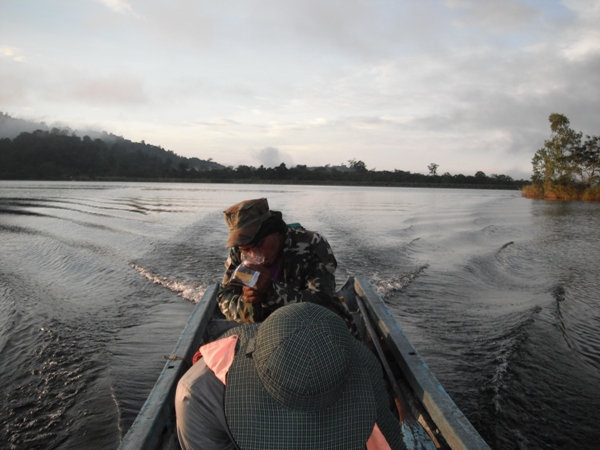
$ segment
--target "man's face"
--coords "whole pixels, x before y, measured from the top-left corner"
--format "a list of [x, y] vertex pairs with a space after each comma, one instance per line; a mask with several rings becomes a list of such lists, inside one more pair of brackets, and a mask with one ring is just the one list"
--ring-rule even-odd
[[242, 252], [255, 251], [260, 251], [264, 257], [264, 265], [269, 266], [274, 263], [281, 249], [282, 241], [278, 233], [274, 233], [267, 236], [261, 240], [255, 245], [247, 245], [238, 247]]

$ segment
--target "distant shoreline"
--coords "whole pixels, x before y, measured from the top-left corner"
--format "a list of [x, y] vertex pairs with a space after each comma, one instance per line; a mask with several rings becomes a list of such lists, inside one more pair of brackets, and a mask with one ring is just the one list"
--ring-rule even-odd
[[78, 180], [142, 182], [195, 182], [200, 183], [310, 185], [417, 187], [472, 189], [518, 189], [527, 184], [527, 180], [515, 180], [503, 174], [486, 175], [482, 170], [470, 175], [444, 173], [437, 175], [438, 164], [428, 165], [429, 174], [413, 173], [401, 170], [369, 170], [362, 160], [349, 159], [348, 165], [313, 167], [298, 165], [289, 168], [283, 163], [273, 167], [239, 165], [226, 167], [213, 161], [182, 157], [159, 146], [133, 142], [117, 136], [105, 134], [101, 138], [79, 137], [66, 130], [53, 129], [48, 131], [23, 132], [13, 139], [0, 139], [0, 179], [29, 180]]
[[352, 186], [375, 187], [397, 187], [420, 188], [457, 189], [502, 190], [521, 190], [523, 186], [515, 185], [471, 184], [431, 183], [405, 182], [383, 182], [349, 181], [340, 182], [324, 180], [262, 180], [258, 179], [222, 180], [217, 179], [161, 178], [139, 178], [117, 177], [75, 177], [68, 179], [4, 179], [0, 181], [49, 181], [72, 182], [131, 182], [166, 183], [216, 184], [262, 184], [269, 185], [330, 186]]

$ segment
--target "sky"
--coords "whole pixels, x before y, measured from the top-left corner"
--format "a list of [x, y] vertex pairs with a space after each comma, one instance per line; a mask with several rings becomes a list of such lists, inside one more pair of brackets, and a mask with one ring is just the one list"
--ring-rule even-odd
[[567, 115], [574, 130], [593, 135], [600, 135], [600, 0], [41, 0], [0, 0], [0, 110], [12, 116], [82, 130], [107, 131], [137, 142], [159, 145], [182, 156], [213, 160], [225, 165], [339, 165], [353, 159], [364, 161], [368, 169], [428, 173], [428, 164], [438, 163], [438, 173], [473, 175], [476, 171], [529, 179], [533, 155], [550, 136], [548, 117], [552, 112]]

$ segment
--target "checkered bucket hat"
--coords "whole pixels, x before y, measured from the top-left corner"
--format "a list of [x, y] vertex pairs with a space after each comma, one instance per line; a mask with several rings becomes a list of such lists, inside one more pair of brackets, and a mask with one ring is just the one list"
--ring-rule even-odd
[[224, 401], [227, 420], [235, 440], [242, 449], [363, 449], [372, 431], [378, 415], [376, 402], [368, 369], [365, 365], [366, 348], [352, 337], [344, 323], [337, 315], [323, 307], [309, 303], [297, 303], [278, 309], [263, 324], [236, 328], [235, 333], [240, 335], [236, 355], [228, 374]]

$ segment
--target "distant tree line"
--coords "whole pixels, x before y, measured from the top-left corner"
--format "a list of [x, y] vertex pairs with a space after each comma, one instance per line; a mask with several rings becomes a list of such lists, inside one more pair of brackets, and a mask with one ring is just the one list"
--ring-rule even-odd
[[245, 181], [254, 182], [269, 182], [286, 181], [298, 183], [358, 184], [373, 185], [392, 185], [446, 187], [491, 187], [503, 189], [520, 187], [526, 184], [525, 180], [514, 181], [510, 176], [493, 174], [489, 176], [480, 171], [473, 176], [443, 174], [439, 176], [426, 175], [399, 170], [387, 171], [368, 170], [362, 161], [349, 160], [348, 170], [327, 166], [309, 168], [305, 165], [298, 165], [289, 168], [283, 163], [274, 168], [256, 167], [241, 165], [236, 168], [230, 167], [203, 173], [198, 175], [203, 178], [217, 182]]
[[206, 161], [195, 158], [184, 158], [158, 147], [143, 143], [136, 143], [120, 138], [111, 143], [101, 139], [92, 139], [88, 136], [78, 137], [56, 128], [48, 131], [23, 132], [13, 139], [0, 139], [0, 179], [41, 180], [95, 179], [100, 180], [172, 180], [206, 182], [218, 182], [336, 184], [393, 185], [403, 186], [519, 188], [528, 182], [522, 180], [513, 180], [510, 176], [493, 174], [489, 176], [480, 171], [473, 176], [444, 174], [439, 176], [432, 167], [438, 164], [431, 164], [429, 175], [398, 170], [369, 170], [363, 161], [352, 159], [348, 161], [348, 165], [315, 167], [299, 165], [289, 168], [283, 163], [275, 167], [241, 165], [237, 167], [225, 167], [211, 160]]
[[546, 141], [543, 147], [536, 152], [532, 160], [533, 169], [532, 184], [523, 188], [524, 195], [528, 197], [552, 199], [567, 199], [600, 200], [600, 136], [587, 136], [583, 139], [583, 134], [570, 128], [570, 121], [565, 115], [554, 113], [549, 116], [551, 132], [550, 139]]

